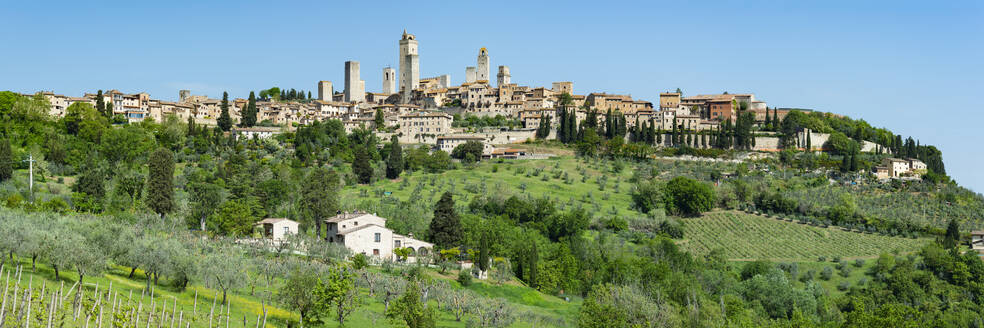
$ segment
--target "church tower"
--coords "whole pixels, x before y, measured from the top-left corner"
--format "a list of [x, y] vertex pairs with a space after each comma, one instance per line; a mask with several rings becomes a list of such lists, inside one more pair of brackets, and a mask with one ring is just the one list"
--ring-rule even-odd
[[405, 29], [399, 42], [400, 47], [399, 60], [399, 68], [400, 72], [399, 87], [402, 95], [403, 103], [409, 103], [412, 95], [413, 90], [417, 88], [419, 84], [419, 67], [418, 42], [413, 34], [408, 34]]
[[490, 73], [489, 58], [488, 54], [487, 49], [483, 47], [480, 50], [479, 54], [477, 58], [477, 63], [476, 80], [489, 82]]
[[396, 70], [390, 67], [383, 68], [383, 80], [382, 93], [389, 95], [395, 93], [397, 89], [396, 88]]

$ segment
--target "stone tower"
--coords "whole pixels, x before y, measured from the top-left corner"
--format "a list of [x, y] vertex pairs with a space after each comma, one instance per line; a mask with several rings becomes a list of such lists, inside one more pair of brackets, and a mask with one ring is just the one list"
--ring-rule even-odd
[[383, 68], [383, 78], [382, 93], [387, 94], [391, 94], [395, 93], [397, 89], [396, 85], [396, 70], [390, 67]]
[[360, 80], [360, 63], [357, 61], [345, 61], [345, 83], [344, 100], [348, 102], [363, 102], [365, 98], [364, 81]]
[[466, 67], [465, 79], [467, 83], [472, 83], [476, 82], [477, 75], [476, 72], [476, 67], [471, 66], [467, 66], [469, 67]]
[[483, 47], [480, 50], [479, 54], [477, 58], [477, 63], [476, 80], [481, 81], [490, 81], [490, 73], [489, 58], [488, 54], [487, 49]]
[[511, 77], [509, 67], [503, 65], [498, 67], [497, 82], [497, 87], [501, 87], [511, 83]]
[[332, 82], [328, 81], [319, 81], [317, 86], [318, 94], [318, 100], [325, 101], [332, 101], [333, 92], [333, 87]]
[[404, 103], [409, 103], [413, 92], [419, 85], [419, 65], [418, 42], [413, 34], [408, 34], [405, 29], [399, 42], [400, 48], [399, 59], [400, 81], [399, 86], [402, 97]]

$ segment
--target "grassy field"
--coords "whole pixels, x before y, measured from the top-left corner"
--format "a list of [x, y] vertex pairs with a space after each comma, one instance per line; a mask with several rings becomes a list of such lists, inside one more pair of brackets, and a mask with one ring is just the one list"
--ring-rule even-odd
[[835, 227], [823, 228], [734, 211], [715, 211], [696, 218], [683, 219], [685, 235], [681, 246], [696, 254], [704, 254], [715, 249], [722, 249], [731, 260], [750, 260], [765, 259], [775, 261], [815, 261], [822, 256], [827, 258], [840, 257], [844, 259], [873, 258], [884, 252], [899, 252], [904, 253], [916, 250], [926, 243], [929, 239], [914, 239], [844, 231]]

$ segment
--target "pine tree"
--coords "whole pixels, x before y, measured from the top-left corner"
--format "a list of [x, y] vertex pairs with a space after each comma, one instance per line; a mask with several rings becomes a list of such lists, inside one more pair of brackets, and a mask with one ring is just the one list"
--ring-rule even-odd
[[388, 179], [397, 179], [403, 170], [404, 163], [402, 151], [402, 148], [396, 135], [391, 136], [391, 145], [390, 152], [387, 158], [386, 165], [386, 175]]
[[434, 215], [429, 227], [429, 233], [431, 241], [441, 249], [445, 249], [455, 247], [459, 245], [463, 238], [463, 228], [459, 218], [455, 211], [453, 198], [451, 192], [445, 192], [435, 206]]
[[[221, 110], [220, 115], [217, 120], [217, 125], [224, 131], [229, 131], [232, 126], [232, 121], [231, 117], [229, 113], [229, 108], [228, 93], [224, 91], [222, 101], [220, 107]], [[189, 116], [189, 120], [191, 119]]]
[[151, 154], [148, 162], [149, 168], [148, 172], [146, 204], [164, 219], [165, 215], [172, 211], [174, 204], [173, 200], [174, 190], [173, 184], [174, 168], [174, 160], [172, 152], [165, 148], [161, 147]]
[[5, 138], [0, 141], [0, 182], [6, 181], [11, 178], [12, 178], [13, 174], [14, 161], [12, 149], [9, 140]]

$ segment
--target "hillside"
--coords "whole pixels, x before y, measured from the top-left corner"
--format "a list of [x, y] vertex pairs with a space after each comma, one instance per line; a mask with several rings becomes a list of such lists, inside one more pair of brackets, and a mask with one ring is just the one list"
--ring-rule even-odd
[[842, 228], [810, 226], [798, 221], [788, 220], [778, 217], [767, 217], [735, 211], [718, 211], [705, 214], [701, 217], [688, 219], [684, 223], [685, 239], [681, 241], [682, 247], [696, 254], [706, 254], [712, 250], [719, 249], [731, 260], [747, 261], [760, 259], [775, 261], [814, 261], [820, 258], [841, 258], [846, 260], [874, 258], [884, 252], [907, 253], [916, 251], [930, 241], [925, 238], [913, 239], [878, 235], [853, 231], [846, 231]]

